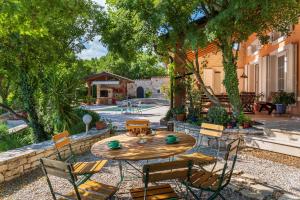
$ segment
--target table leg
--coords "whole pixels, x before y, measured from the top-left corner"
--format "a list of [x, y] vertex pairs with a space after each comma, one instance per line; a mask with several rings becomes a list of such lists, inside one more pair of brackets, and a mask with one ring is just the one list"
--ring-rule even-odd
[[118, 185], [119, 185], [123, 182], [124, 178], [124, 176], [122, 162], [121, 160], [118, 161], [120, 176], [120, 181]]

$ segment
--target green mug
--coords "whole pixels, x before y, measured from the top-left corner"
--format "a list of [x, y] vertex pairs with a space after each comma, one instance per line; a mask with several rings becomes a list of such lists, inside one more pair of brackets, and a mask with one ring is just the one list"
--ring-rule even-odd
[[118, 140], [115, 140], [108, 142], [108, 147], [111, 148], [115, 148], [119, 147], [119, 141]]
[[176, 142], [177, 138], [175, 135], [168, 135], [166, 138], [167, 143], [172, 143]]

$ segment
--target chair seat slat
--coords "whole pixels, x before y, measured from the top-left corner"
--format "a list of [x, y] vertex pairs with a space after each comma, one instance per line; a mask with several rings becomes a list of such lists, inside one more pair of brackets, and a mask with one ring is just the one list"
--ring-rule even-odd
[[206, 123], [202, 123], [201, 126], [201, 128], [206, 129], [210, 129], [219, 131], [223, 131], [224, 130], [224, 126], [214, 124]]
[[221, 131], [217, 131], [213, 130], [203, 129], [201, 127], [200, 134], [213, 137], [221, 137], [222, 136], [222, 132]]
[[173, 162], [156, 163], [148, 165], [143, 166], [145, 171], [146, 169], [150, 172], [161, 171], [172, 169], [186, 168], [188, 166], [189, 162], [190, 161], [171, 161]]
[[[148, 186], [146, 199], [149, 200], [158, 200], [169, 199], [173, 198], [177, 200], [178, 196], [169, 184], [163, 184], [165, 185], [153, 186], [149, 187]], [[144, 188], [137, 188], [135, 189], [131, 189], [130, 192], [133, 200], [143, 200], [144, 198]]]

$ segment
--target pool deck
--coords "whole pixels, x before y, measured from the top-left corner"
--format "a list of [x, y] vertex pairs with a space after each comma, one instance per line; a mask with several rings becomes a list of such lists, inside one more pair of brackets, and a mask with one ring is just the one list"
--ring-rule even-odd
[[125, 128], [125, 124], [126, 120], [135, 119], [148, 119], [151, 123], [151, 128], [156, 128], [160, 127], [160, 119], [164, 117], [169, 108], [169, 106], [157, 106], [152, 108], [146, 109], [142, 111], [142, 114], [136, 113], [132, 114], [120, 113], [120, 111], [103, 111], [100, 109], [105, 107], [101, 106], [100, 108], [96, 109], [94, 105], [93, 107], [89, 108], [88, 109], [92, 110], [98, 113], [103, 118], [107, 120], [111, 120], [113, 124], [114, 125], [118, 127], [118, 130], [124, 130]]

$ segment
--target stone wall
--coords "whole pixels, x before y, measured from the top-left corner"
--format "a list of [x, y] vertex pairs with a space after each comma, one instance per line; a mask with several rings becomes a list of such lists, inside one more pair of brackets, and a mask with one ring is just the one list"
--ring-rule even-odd
[[[245, 129], [233, 128], [235, 129], [226, 129], [224, 130], [221, 138], [220, 141], [221, 148], [225, 148], [227, 144], [240, 137], [242, 140], [241, 146], [245, 145], [244, 144], [244, 136], [251, 135], [263, 135], [264, 133], [262, 129], [253, 128]], [[174, 131], [177, 132], [184, 132], [188, 134], [192, 135], [197, 138], [199, 136], [200, 130], [200, 126], [192, 125], [188, 123], [186, 123], [175, 121], [174, 124]], [[215, 139], [211, 138], [204, 137], [203, 140], [203, 145], [212, 146], [214, 147], [217, 146], [216, 141]]]
[[136, 97], [137, 95], [137, 89], [138, 87], [142, 87], [144, 90], [144, 95], [147, 91], [151, 91], [152, 93], [152, 98], [166, 98], [165, 95], [162, 90], [162, 86], [168, 87], [169, 85], [169, 77], [153, 77], [150, 79], [145, 79], [135, 80], [135, 82], [133, 83], [128, 83], [127, 85], [127, 89], [128, 95], [132, 97]]
[[[23, 174], [35, 169], [40, 165], [39, 159], [45, 157], [56, 158], [54, 146], [52, 141], [46, 141], [41, 143], [35, 144], [12, 150], [0, 153], [0, 183], [11, 180], [20, 176]], [[108, 128], [100, 131], [92, 130], [87, 134], [84, 133], [71, 136], [72, 148], [75, 154], [81, 154], [86, 152], [90, 150], [91, 146], [96, 142], [110, 136]], [[68, 155], [69, 151], [65, 149], [62, 154], [64, 156]]]

